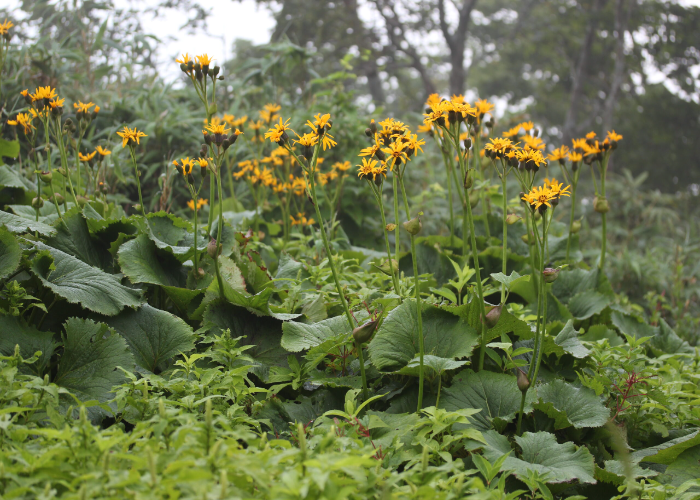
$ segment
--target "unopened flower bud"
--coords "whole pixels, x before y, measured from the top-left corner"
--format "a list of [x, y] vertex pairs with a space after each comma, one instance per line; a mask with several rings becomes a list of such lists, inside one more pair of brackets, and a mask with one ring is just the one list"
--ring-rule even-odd
[[480, 200], [479, 196], [479, 192], [473, 191], [469, 193], [469, 199], [470, 205], [472, 209], [476, 207], [478, 204]]
[[33, 208], [38, 209], [42, 208], [44, 205], [44, 200], [40, 197], [35, 197], [34, 199], [33, 197], [31, 204]]
[[52, 181], [52, 172], [50, 171], [42, 171], [39, 175], [41, 180], [46, 184], [50, 184]]
[[473, 185], [474, 181], [471, 172], [471, 170], [467, 170], [467, 171], [464, 178], [464, 188], [466, 189], [470, 189]]
[[571, 226], [570, 232], [573, 234], [577, 234], [580, 231], [581, 227], [581, 221], [579, 220], [575, 220]]
[[402, 223], [407, 232], [412, 235], [417, 235], [421, 231], [422, 227], [422, 222], [420, 216], [413, 218], [408, 221]]
[[370, 340], [372, 336], [378, 325], [378, 319], [370, 320], [359, 326], [354, 329], [352, 333], [354, 339], [357, 343], [362, 344]]
[[502, 304], [498, 304], [500, 305], [494, 307], [486, 314], [485, 321], [486, 326], [490, 329], [495, 327], [499, 321], [501, 316], [502, 310]]
[[519, 390], [524, 393], [529, 389], [531, 383], [526, 373], [522, 369], [518, 368], [517, 379], [517, 385]]
[[373, 134], [377, 132], [377, 126], [374, 120], [371, 120], [368, 128], [372, 133]]
[[534, 235], [530, 233], [528, 236], [528, 234], [524, 234], [521, 236], [521, 240], [526, 244], [530, 244], [528, 245], [534, 244], [535, 240]]
[[81, 208], [85, 206], [87, 204], [88, 200], [86, 197], [82, 196], [78, 196], [77, 198], [78, 204]]
[[212, 238], [207, 246], [207, 254], [213, 259], [217, 258], [221, 253], [222, 251], [222, 245], [217, 245], [217, 241], [213, 239]]
[[510, 213], [512, 214], [508, 214], [506, 218], [506, 222], [508, 225], [512, 225], [522, 219], [521, 217], [516, 214]]
[[135, 212], [141, 212], [141, 204], [137, 203], [133, 205], [133, 208]]
[[556, 268], [545, 268], [542, 273], [544, 278], [544, 282], [547, 283], [553, 283], [558, 277], [558, 275], [560, 271], [560, 269]]
[[594, 200], [594, 210], [599, 213], [607, 213], [610, 209], [609, 204], [606, 197], [598, 197], [596, 196]]
[[383, 262], [381, 266], [377, 267], [380, 271], [390, 277], [393, 273], [398, 271], [398, 262], [392, 258], [390, 262], [388, 259]]
[[56, 203], [60, 205], [63, 204], [65, 200], [63, 196], [59, 193], [53, 193], [55, 194], [51, 197], [51, 201], [55, 201]]

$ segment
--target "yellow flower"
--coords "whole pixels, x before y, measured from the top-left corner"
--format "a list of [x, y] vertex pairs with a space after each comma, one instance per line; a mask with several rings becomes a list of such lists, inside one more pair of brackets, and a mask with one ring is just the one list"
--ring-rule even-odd
[[568, 156], [569, 152], [569, 148], [564, 145], [554, 150], [546, 158], [551, 161], [561, 161], [565, 160]]
[[184, 64], [187, 65], [188, 63], [192, 61], [192, 60], [188, 53], [186, 53], [182, 55], [180, 59], [176, 59], [175, 61], [180, 64]]
[[185, 177], [191, 174], [193, 169], [193, 162], [188, 156], [187, 158], [181, 159], [179, 164], [177, 160], [173, 160], [173, 165], [181, 170], [182, 173]]
[[550, 191], [553, 197], [570, 196], [569, 190], [570, 186], [563, 187], [563, 184], [558, 182], [554, 177], [551, 181], [545, 178], [545, 185]]
[[111, 154], [111, 151], [106, 149], [101, 146], [98, 145], [96, 148], [96, 152], [103, 156], [103, 157]]
[[494, 104], [488, 102], [488, 101], [484, 99], [480, 99], [475, 102], [475, 106], [477, 110], [479, 115], [482, 116], [487, 113], [489, 113], [493, 110], [494, 106]]
[[426, 107], [431, 107], [434, 105], [439, 104], [442, 100], [442, 98], [436, 93], [432, 93], [434, 94], [429, 95], [425, 103]]
[[525, 143], [525, 149], [544, 150], [545, 145], [540, 137], [535, 137], [527, 134], [522, 137], [522, 139]]
[[312, 225], [316, 222], [313, 218], [309, 219], [307, 219], [304, 213], [300, 212], [297, 213], [297, 218], [291, 215], [290, 216], [292, 226], [299, 225], [304, 225], [308, 226]]
[[417, 132], [420, 133], [430, 133], [432, 130], [433, 129], [432, 124], [422, 124], [417, 127]]
[[520, 198], [530, 204], [533, 209], [537, 210], [542, 206], [551, 207], [550, 202], [556, 197], [548, 187], [543, 186], [533, 187], [531, 191]]
[[266, 112], [273, 114], [279, 112], [281, 109], [281, 105], [272, 103], [268, 103], [263, 106], [263, 107]]
[[503, 132], [502, 136], [507, 137], [513, 137], [518, 135], [522, 127], [518, 124], [517, 126], [511, 128], [507, 131]]
[[258, 120], [254, 122], [252, 120], [249, 124], [249, 126], [252, 130], [257, 131], [261, 129], [263, 125], [263, 122], [260, 120]]
[[375, 156], [380, 149], [381, 149], [381, 145], [380, 140], [378, 134], [375, 134], [375, 144], [366, 148], [362, 148], [358, 156], [362, 157], [363, 156], [367, 156], [371, 157]]
[[595, 139], [597, 135], [595, 131], [590, 131], [592, 132], [587, 133], [585, 137], [587, 139], [593, 140]]
[[28, 91], [28, 89], [26, 89], [20, 92], [20, 94], [24, 97], [26, 97], [30, 95]]
[[534, 149], [524, 149], [517, 152], [517, 157], [519, 162], [524, 163], [526, 167], [532, 167], [539, 168], [541, 164], [546, 164], [546, 161], [542, 154], [540, 150]]
[[512, 149], [516, 148], [518, 146], [512, 142], [509, 138], [491, 138], [489, 144], [486, 144], [485, 149], [493, 152], [499, 155], [505, 155]]
[[49, 102], [51, 109], [54, 109], [58, 107], [63, 107], [65, 99], [66, 98], [60, 98], [56, 97]]
[[568, 157], [569, 161], [573, 162], [573, 163], [581, 161], [583, 158], [582, 154], [577, 152], [569, 152]]
[[14, 26], [14, 24], [13, 23], [6, 18], [5, 18], [4, 22], [0, 24], [0, 35], [5, 35], [10, 31], [8, 30]]
[[534, 127], [534, 123], [531, 121], [527, 122], [523, 122], [518, 125], [519, 128], [521, 128], [527, 132], [528, 131], [532, 130]]
[[36, 89], [34, 94], [29, 94], [33, 102], [44, 99], [52, 99], [57, 98], [56, 90], [49, 86], [44, 87], [39, 87]]
[[275, 125], [265, 133], [264, 138], [266, 139], [270, 139], [271, 142], [277, 143], [281, 142], [286, 133], [286, 130], [290, 130], [289, 123], [290, 118], [283, 122], [281, 116], [279, 119], [279, 123]]
[[612, 142], [612, 141], [617, 142], [623, 139], [623, 135], [618, 134], [613, 130], [607, 132], [607, 139]]
[[294, 140], [295, 144], [299, 144], [306, 147], [313, 147], [318, 141], [318, 136], [313, 133], [307, 133], [302, 136], [297, 136], [299, 140]]
[[421, 139], [419, 140], [417, 134], [409, 134], [400, 138], [404, 143], [411, 154], [417, 154], [418, 151], [423, 152], [421, 146], [425, 144], [425, 140]]
[[22, 126], [25, 135], [29, 134], [35, 128], [32, 124], [33, 116], [27, 113], [18, 113], [15, 120], [8, 120], [7, 123], [11, 125], [18, 125]]
[[423, 121], [425, 125], [429, 125], [436, 124], [440, 126], [445, 125], [447, 119], [446, 112], [441, 102], [434, 104], [430, 106], [430, 111], [424, 114], [424, 119]]
[[351, 168], [351, 164], [348, 160], [344, 162], [337, 162], [331, 167], [338, 170], [342, 172], [344, 172]]
[[80, 161], [84, 162], [88, 162], [94, 158], [96, 154], [96, 151], [91, 152], [93, 153], [86, 154], [78, 153]]
[[314, 122], [307, 120], [307, 125], [318, 135], [322, 135], [326, 129], [327, 125], [329, 130], [332, 125], [330, 121], [330, 114], [328, 113], [322, 115], [319, 113], [314, 116], [315, 119]]
[[401, 142], [393, 142], [387, 148], [383, 148], [382, 152], [386, 153], [389, 157], [395, 159], [391, 164], [391, 170], [393, 171], [394, 164], [398, 164], [402, 161], [408, 161], [409, 159], [406, 152], [404, 151], [405, 147], [405, 143]]
[[377, 175], [382, 175], [386, 178], [387, 168], [384, 162], [379, 163], [377, 160], [362, 158], [362, 163], [359, 165], [357, 165], [358, 169], [358, 175], [361, 179], [372, 180], [376, 180]]
[[116, 132], [118, 136], [122, 137], [123, 142], [122, 144], [124, 148], [128, 144], [133, 147], [133, 143], [140, 144], [140, 138], [148, 136], [135, 128], [131, 129], [125, 125], [123, 129], [124, 130]]
[[585, 138], [580, 138], [576, 139], [572, 139], [572, 148], [575, 150], [583, 150], [584, 147], [587, 143]]
[[589, 156], [596, 155], [602, 152], [599, 141], [595, 140], [597, 141], [592, 141], [592, 144], [585, 143], [582, 148], [585, 152], [585, 156]]
[[74, 103], [74, 107], [77, 111], [79, 113], [89, 113], [91, 108], [95, 105], [91, 102], [87, 103], [83, 103], [79, 100], [78, 103]]
[[[198, 198], [197, 201], [196, 206], [197, 210], [201, 209], [203, 206], [208, 204], [208, 200], [206, 199]], [[191, 210], [195, 210], [195, 205], [194, 200], [188, 200], [187, 205]]]
[[197, 62], [203, 67], [208, 67], [210, 64], [214, 59], [206, 54], [202, 54], [197, 56], [196, 57]]
[[201, 158], [194, 159], [193, 162], [197, 162], [200, 167], [201, 168], [205, 168], [209, 165], [209, 161], [213, 161], [212, 157], [208, 159], [199, 157]]
[[324, 151], [331, 148], [336, 146], [337, 142], [335, 141], [333, 136], [327, 133], [325, 133], [322, 137], [322, 147]]
[[213, 120], [209, 125], [206, 126], [203, 132], [205, 134], [209, 132], [215, 135], [222, 135], [226, 134], [231, 130], [227, 128], [226, 123], [216, 123], [215, 124]]

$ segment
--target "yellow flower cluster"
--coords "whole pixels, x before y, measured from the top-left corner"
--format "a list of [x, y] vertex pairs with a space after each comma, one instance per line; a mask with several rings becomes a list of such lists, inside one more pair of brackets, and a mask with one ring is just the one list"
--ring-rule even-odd
[[330, 182], [334, 180], [342, 178], [345, 173], [351, 166], [350, 162], [346, 161], [344, 162], [335, 162], [331, 167], [331, 171], [324, 173], [319, 173], [317, 177], [318, 178], [318, 182], [321, 186], [325, 186]]
[[[206, 199], [198, 198], [196, 204], [196, 209], [198, 210], [202, 208], [203, 206], [208, 205], [208, 200]], [[191, 210], [195, 210], [195, 204], [194, 200], [188, 200], [187, 205]]]
[[126, 147], [128, 144], [131, 148], [136, 144], [140, 144], [140, 138], [148, 136], [145, 133], [140, 131], [135, 128], [132, 129], [127, 126], [124, 126], [123, 130], [117, 132], [117, 135], [122, 138], [122, 147]]
[[521, 199], [529, 204], [533, 210], [546, 210], [547, 207], [553, 207], [552, 202], [557, 202], [561, 196], [570, 196], [569, 190], [570, 186], [565, 187], [555, 179], [545, 179], [543, 186], [536, 186], [532, 188], [530, 192], [524, 195]]
[[10, 29], [15, 25], [5, 17], [4, 23], [0, 23], [0, 36], [8, 34]]
[[606, 137], [602, 142], [597, 139], [597, 134], [593, 131], [588, 133], [585, 137], [581, 138], [572, 139], [572, 149], [570, 150], [567, 146], [563, 145], [559, 148], [554, 149], [547, 157], [550, 161], [558, 161], [562, 164], [567, 158], [570, 162], [575, 163], [582, 161], [587, 156], [586, 162], [601, 158], [598, 155], [602, 156], [603, 152], [617, 148], [617, 143], [623, 139], [623, 135], [617, 134], [614, 130], [608, 132]]
[[396, 167], [409, 161], [414, 156], [423, 151], [422, 147], [425, 143], [424, 139], [419, 139], [417, 135], [412, 133], [406, 124], [392, 118], [388, 118], [376, 124], [372, 119], [366, 133], [373, 138], [371, 146], [362, 149], [358, 156], [363, 157], [362, 162], [358, 167], [358, 176], [363, 179], [376, 180], [378, 176], [386, 177], [386, 171], [392, 171]]
[[9, 120], [6, 122], [10, 125], [23, 127], [24, 134], [27, 135], [31, 134], [32, 130], [36, 130], [32, 122], [33, 118], [37, 115], [33, 108], [30, 110], [35, 112], [30, 115], [29, 113], [18, 113], [14, 120]]
[[290, 214], [291, 224], [293, 226], [299, 225], [304, 226], [312, 226], [316, 221], [312, 218], [307, 219], [304, 213], [298, 211], [296, 218]]

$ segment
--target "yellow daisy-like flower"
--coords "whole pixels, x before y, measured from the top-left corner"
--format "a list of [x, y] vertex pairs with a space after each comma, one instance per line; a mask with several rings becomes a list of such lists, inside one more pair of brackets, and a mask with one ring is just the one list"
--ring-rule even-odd
[[491, 151], [500, 155], [504, 155], [512, 149], [518, 146], [512, 143], [511, 139], [507, 138], [491, 138], [490, 140], [491, 142], [485, 146], [485, 150]]
[[249, 122], [248, 126], [253, 130], [256, 131], [260, 130], [262, 128], [263, 124], [262, 120], [256, 120], [258, 121], [253, 121]]
[[529, 122], [523, 122], [518, 125], [518, 127], [523, 129], [525, 132], [532, 130], [534, 127], [534, 123], [531, 121], [527, 121]]
[[78, 103], [74, 103], [74, 107], [77, 111], [79, 113], [88, 113], [90, 112], [90, 108], [91, 108], [96, 105], [93, 102], [85, 103], [78, 101]]
[[[203, 206], [208, 205], [208, 200], [206, 199], [198, 198], [196, 204], [196, 206], [197, 210], [201, 209]], [[195, 210], [195, 205], [194, 200], [188, 200], [187, 205], [191, 210]]]
[[334, 169], [344, 172], [350, 169], [352, 165], [349, 161], [344, 161], [346, 162], [337, 162], [331, 167]]
[[391, 170], [393, 171], [394, 164], [398, 164], [402, 161], [409, 161], [406, 151], [404, 151], [405, 147], [405, 143], [396, 141], [396, 142], [390, 143], [389, 147], [382, 149], [382, 152], [386, 153], [389, 158], [393, 158], [393, 161], [391, 163]]
[[106, 149], [101, 146], [98, 145], [96, 148], [96, 152], [103, 156], [103, 157], [111, 154], [111, 151]]
[[552, 206], [550, 202], [556, 197], [548, 187], [542, 186], [533, 187], [531, 191], [520, 198], [527, 202], [535, 210], [539, 209], [542, 206], [550, 207]]
[[540, 137], [536, 137], [529, 135], [524, 135], [522, 138], [523, 142], [525, 142], [525, 149], [545, 150], [545, 145]]
[[569, 152], [569, 148], [564, 145], [559, 148], [553, 150], [547, 157], [548, 160], [553, 161], [558, 161], [567, 159]]
[[281, 141], [287, 130], [290, 130], [289, 123], [290, 118], [283, 122], [281, 116], [279, 119], [279, 123], [275, 125], [265, 133], [264, 138], [266, 139], [270, 139], [271, 142], [278, 143]]
[[524, 149], [517, 152], [517, 157], [519, 162], [524, 163], [526, 167], [532, 167], [539, 168], [541, 164], [546, 164], [546, 161], [542, 154], [540, 150], [534, 149]]
[[623, 135], [618, 134], [613, 130], [607, 132], [607, 139], [612, 142], [613, 141], [618, 142], [623, 139]]
[[404, 142], [407, 148], [411, 153], [415, 155], [418, 151], [423, 152], [421, 146], [426, 144], [424, 139], [418, 139], [418, 136], [415, 134], [410, 134], [401, 137], [402, 142]]
[[585, 153], [585, 156], [589, 156], [596, 155], [602, 152], [599, 141], [598, 142], [597, 140], [592, 142], [592, 144], [585, 143], [582, 148]]
[[183, 53], [180, 59], [176, 59], [175, 61], [180, 64], [184, 64], [187, 65], [190, 61], [191, 63], [192, 59], [187, 52], [184, 55]]
[[363, 156], [367, 156], [372, 157], [376, 155], [379, 150], [380, 152], [381, 146], [381, 145], [378, 139], [378, 136], [375, 135], [375, 140], [376, 140], [375, 144], [366, 148], [361, 149], [361, 150], [358, 156], [363, 157]]
[[323, 116], [319, 113], [314, 116], [314, 123], [307, 119], [306, 125], [310, 127], [313, 131], [319, 135], [323, 134], [326, 129], [327, 124], [329, 129], [331, 128], [330, 117], [331, 117], [330, 113], [323, 114]]
[[203, 67], [208, 67], [214, 60], [214, 59], [206, 54], [204, 54], [196, 56], [196, 61]]
[[209, 161], [213, 161], [213, 159], [211, 158], [200, 158], [202, 157], [193, 160], [193, 162], [196, 162], [200, 167], [201, 168], [205, 168], [209, 165]]
[[518, 136], [521, 129], [521, 125], [516, 125], [518, 126], [513, 127], [508, 130], [503, 132], [502, 135], [507, 138], [512, 137]]
[[281, 109], [281, 105], [274, 103], [268, 103], [263, 106], [264, 110], [272, 114], [279, 112]]
[[205, 127], [204, 133], [211, 133], [215, 135], [222, 135], [227, 134], [230, 130], [225, 123], [214, 123], [213, 120], [210, 124]]
[[371, 176], [373, 181], [374, 178], [373, 173], [373, 168], [378, 162], [377, 160], [362, 158], [362, 163], [359, 165], [357, 165], [358, 169], [358, 177], [369, 180]]
[[588, 132], [585, 136], [586, 139], [593, 140], [597, 137], [597, 135], [595, 131]]
[[335, 141], [333, 136], [327, 133], [326, 133], [321, 137], [322, 143], [322, 147], [324, 151], [331, 148], [336, 146], [337, 142]]
[[298, 144], [302, 146], [309, 147], [313, 147], [317, 143], [319, 138], [316, 134], [312, 133], [307, 133], [300, 136], [297, 135], [298, 139], [294, 140], [295, 144]]
[[583, 155], [581, 153], [575, 152], [570, 152], [568, 155], [568, 159], [573, 163], [581, 161], [583, 159]]
[[88, 162], [92, 160], [95, 156], [96, 155], [96, 151], [91, 152], [93, 153], [86, 154], [78, 153], [80, 161], [84, 162]]
[[5, 18], [4, 22], [0, 24], [0, 35], [6, 35], [13, 26], [14, 28], [14, 24], [6, 18]]
[[58, 107], [63, 107], [65, 100], [65, 98], [60, 98], [56, 97], [49, 102], [51, 109], [60, 108]]
[[173, 161], [173, 165], [181, 170], [183, 176], [187, 176], [191, 174], [193, 169], [193, 161], [188, 157], [180, 160], [180, 163], [176, 160]]
[[7, 123], [11, 125], [17, 125], [22, 126], [24, 131], [25, 135], [29, 134], [35, 128], [32, 123], [31, 123], [34, 117], [27, 113], [18, 113], [15, 120], [8, 120]]
[[550, 182], [549, 179], [545, 179], [545, 185], [550, 191], [553, 197], [570, 196], [570, 191], [569, 193], [570, 186], [563, 187], [563, 183], [558, 182], [554, 177]]
[[432, 124], [422, 124], [417, 127], [417, 132], [420, 133], [430, 133], [433, 129], [433, 128]]
[[54, 99], [58, 97], [55, 89], [48, 86], [40, 87], [36, 88], [34, 93], [29, 95], [33, 102], [44, 99]]
[[475, 106], [479, 115], [482, 116], [486, 114], [491, 112], [494, 108], [494, 104], [491, 103], [484, 99], [480, 99], [475, 102]]
[[587, 143], [586, 139], [584, 138], [579, 138], [577, 139], [572, 139], [572, 148], [575, 150], [583, 150], [583, 149]]
[[117, 135], [121, 137], [123, 142], [121, 146], [126, 147], [128, 143], [131, 147], [135, 143], [140, 145], [140, 138], [148, 136], [135, 128], [131, 129], [125, 125], [123, 130], [117, 132]]
[[429, 95], [425, 103], [426, 107], [431, 107], [438, 104], [442, 101], [442, 99], [439, 94], [436, 93], [432, 93], [434, 94]]

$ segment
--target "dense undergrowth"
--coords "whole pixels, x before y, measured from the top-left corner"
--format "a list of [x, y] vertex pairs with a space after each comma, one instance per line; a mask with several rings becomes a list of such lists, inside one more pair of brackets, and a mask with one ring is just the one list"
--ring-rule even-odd
[[32, 48], [12, 45], [7, 36], [2, 43], [9, 56], [2, 83], [4, 107], [0, 193], [0, 492], [4, 498], [600, 498], [691, 499], [700, 497], [700, 359], [697, 352], [696, 271], [689, 263], [697, 250], [690, 217], [693, 199], [641, 191], [642, 179], [607, 172], [616, 148], [628, 147], [620, 134], [591, 135], [547, 154], [536, 126], [529, 122], [495, 123], [491, 103], [429, 97], [425, 117], [407, 116], [420, 135], [398, 120], [367, 117], [329, 78], [316, 83], [337, 90], [280, 105], [232, 98], [244, 83], [219, 79], [225, 72], [204, 56], [179, 59], [188, 87], [136, 106], [125, 98], [67, 105], [60, 83], [25, 80], [12, 71]]

